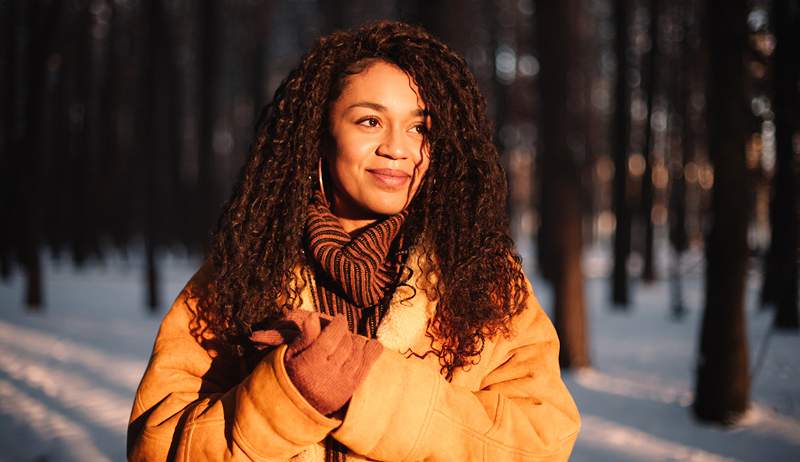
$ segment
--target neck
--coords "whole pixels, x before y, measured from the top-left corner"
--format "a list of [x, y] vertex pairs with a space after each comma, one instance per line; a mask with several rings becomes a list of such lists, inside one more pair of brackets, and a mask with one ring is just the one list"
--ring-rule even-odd
[[348, 206], [347, 202], [338, 197], [335, 193], [332, 202], [331, 212], [336, 216], [345, 232], [352, 236], [359, 234], [361, 230], [376, 222], [378, 217], [372, 216], [363, 210], [359, 210]]
[[360, 233], [360, 231], [367, 227], [376, 221], [375, 219], [356, 219], [343, 217], [333, 212], [336, 216], [340, 223], [342, 227], [349, 235], [354, 236]]

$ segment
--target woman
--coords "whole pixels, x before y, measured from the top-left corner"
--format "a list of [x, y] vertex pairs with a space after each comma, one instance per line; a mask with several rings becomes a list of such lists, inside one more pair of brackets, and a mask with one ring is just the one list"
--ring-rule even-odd
[[506, 186], [477, 84], [463, 60], [420, 28], [384, 21], [354, 31], [335, 33], [320, 40], [279, 88], [260, 121], [251, 154], [216, 229], [206, 262], [183, 290], [164, 319], [133, 406], [128, 434], [128, 457], [134, 460], [192, 459], [283, 460], [567, 460], [579, 429], [579, 412], [559, 376], [557, 338], [523, 274], [505, 219]]

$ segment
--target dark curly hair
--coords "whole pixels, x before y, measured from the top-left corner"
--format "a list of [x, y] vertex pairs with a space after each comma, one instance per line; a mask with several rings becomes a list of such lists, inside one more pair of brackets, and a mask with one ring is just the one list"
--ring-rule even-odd
[[382, 21], [321, 38], [277, 89], [273, 101], [262, 110], [248, 160], [215, 228], [207, 260], [208, 281], [197, 293], [199, 312], [213, 334], [244, 356], [248, 348], [246, 338], [255, 326], [299, 306], [303, 283], [292, 269], [302, 262], [302, 240], [307, 208], [317, 182], [316, 169], [328, 135], [327, 110], [340, 94], [348, 76], [360, 72], [378, 59], [398, 66], [414, 80], [432, 120], [426, 138], [432, 156], [429, 169], [409, 207], [409, 215], [402, 232], [421, 271], [419, 286], [439, 305], [428, 330], [433, 353], [439, 356], [443, 374], [450, 380], [454, 369], [476, 363], [487, 339], [499, 334], [509, 335], [509, 320], [525, 306], [527, 291], [520, 260], [509, 234], [506, 207], [507, 186], [492, 139], [492, 127], [486, 116], [485, 103], [474, 78], [463, 59], [423, 29], [403, 23]]

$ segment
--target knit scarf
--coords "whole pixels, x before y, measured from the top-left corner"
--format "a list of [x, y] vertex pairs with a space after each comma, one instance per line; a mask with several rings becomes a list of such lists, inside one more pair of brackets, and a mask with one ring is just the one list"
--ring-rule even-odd
[[[396, 285], [402, 262], [398, 249], [402, 248], [401, 238], [395, 241], [407, 215], [406, 210], [369, 226], [355, 237], [351, 237], [342, 227], [337, 217], [333, 215], [326, 199], [318, 190], [310, 203], [305, 232], [305, 251], [313, 268], [314, 276], [308, 278], [312, 285], [311, 291], [317, 311], [332, 315], [345, 314], [351, 331], [374, 339], [380, 321], [388, 306], [388, 302]], [[326, 440], [326, 461], [344, 461], [347, 448], [330, 436]]]
[[400, 266], [398, 249], [401, 245], [400, 239], [395, 240], [407, 216], [407, 210], [370, 225], [354, 238], [343, 229], [337, 217], [333, 215], [323, 194], [317, 190], [309, 207], [305, 233], [305, 246], [313, 267], [316, 283], [312, 291], [316, 308], [320, 311], [331, 315], [344, 314], [347, 318], [351, 331], [373, 338], [396, 281]]

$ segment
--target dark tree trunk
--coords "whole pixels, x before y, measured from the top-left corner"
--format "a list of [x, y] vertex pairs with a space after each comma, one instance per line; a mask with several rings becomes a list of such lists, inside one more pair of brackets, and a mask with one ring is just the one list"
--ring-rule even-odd
[[[491, 91], [493, 107], [494, 131], [494, 142], [500, 157], [506, 177], [506, 184], [511, 186], [511, 171], [507, 152], [508, 148], [505, 144], [501, 134], [506, 124], [508, 104], [509, 84], [500, 79], [495, 64], [500, 44], [500, 31], [501, 27], [497, 2], [487, 2], [484, 6], [483, 12], [488, 19], [489, 41], [489, 53], [492, 65]], [[507, 216], [510, 223], [513, 212], [513, 194], [507, 194], [506, 209]]]
[[156, 53], [157, 75], [161, 75], [156, 84], [156, 107], [158, 130], [158, 145], [153, 193], [156, 236], [160, 245], [166, 245], [180, 240], [182, 227], [175, 222], [180, 221], [184, 205], [187, 203], [183, 185], [179, 180], [183, 145], [182, 138], [182, 97], [180, 77], [180, 68], [178, 64], [179, 48], [175, 32], [176, 26], [175, 15], [180, 16], [181, 12], [171, 11], [167, 4], [162, 4], [157, 12], [156, 33], [155, 38], [161, 45]]
[[254, 107], [257, 115], [260, 108], [266, 104], [268, 99], [266, 84], [269, 78], [267, 67], [269, 60], [267, 43], [268, 45], [269, 30], [271, 19], [271, 1], [265, 0], [256, 7], [254, 12], [255, 20], [252, 22], [254, 29], [255, 44], [253, 48], [253, 62], [254, 68], [252, 86], [252, 94], [254, 101]]
[[[17, 48], [17, 33], [18, 9], [17, 2], [6, 2], [0, 5], [0, 15], [2, 19], [2, 44], [0, 44], [2, 54], [1, 61], [4, 71], [0, 73], [0, 86], [2, 93], [0, 116], [0, 196], [6, 198], [13, 198], [14, 188], [14, 177], [12, 169], [16, 143], [18, 139], [17, 130], [17, 122], [20, 118], [17, 101], [18, 82], [17, 71], [19, 67]], [[9, 224], [0, 227], [0, 276], [4, 281], [11, 276], [13, 265], [15, 244], [14, 227]], [[12, 216], [12, 205], [9, 200], [2, 200], [0, 204], [0, 213], [6, 217]]]
[[23, 115], [24, 123], [20, 141], [14, 144], [16, 150], [11, 153], [12, 170], [17, 177], [16, 181], [17, 189], [12, 197], [16, 197], [17, 215], [20, 223], [19, 236], [20, 261], [26, 276], [26, 286], [25, 303], [28, 309], [38, 311], [43, 307], [42, 280], [42, 272], [39, 251], [41, 243], [41, 209], [38, 179], [40, 175], [41, 147], [41, 137], [43, 122], [43, 97], [45, 88], [46, 66], [60, 12], [61, 2], [30, 2], [23, 7], [28, 47], [26, 51], [25, 74], [25, 94]]
[[146, 300], [148, 309], [153, 312], [158, 310], [160, 298], [157, 262], [158, 238], [157, 220], [158, 220], [160, 204], [163, 199], [159, 197], [157, 188], [158, 158], [163, 153], [164, 131], [161, 126], [164, 112], [158, 103], [158, 83], [156, 78], [161, 50], [169, 44], [164, 44], [164, 11], [160, 0], [146, 0], [142, 5], [143, 10], [141, 14], [142, 22], [141, 29], [143, 41], [142, 54], [140, 111], [138, 115], [143, 150], [140, 154], [143, 160], [142, 180], [145, 186], [144, 197], [143, 223], [144, 227], [145, 276], [147, 295]]
[[748, 358], [744, 296], [748, 251], [746, 237], [749, 212], [749, 176], [747, 171], [745, 149], [748, 130], [746, 126], [747, 106], [743, 57], [747, 41], [747, 2], [743, 0], [730, 1], [708, 0], [706, 11], [713, 12], [708, 18], [707, 28], [710, 57], [709, 81], [707, 99], [708, 150], [714, 169], [714, 182], [712, 196], [712, 224], [706, 242], [706, 299], [701, 331], [699, 356], [697, 365], [696, 390], [693, 408], [695, 415], [701, 420], [729, 424], [741, 416], [747, 408], [749, 391]]
[[42, 280], [43, 278], [39, 250], [34, 246], [25, 247], [22, 262], [24, 266], [26, 275], [25, 292], [25, 303], [28, 310], [33, 311], [41, 311], [44, 306]]
[[[91, 181], [95, 180], [90, 173], [92, 154], [90, 147], [90, 134], [88, 126], [90, 119], [90, 80], [92, 66], [90, 36], [91, 15], [88, 3], [77, 13], [79, 17], [76, 22], [72, 62], [74, 66], [70, 72], [68, 90], [71, 95], [71, 107], [69, 148], [70, 164], [69, 187], [73, 201], [71, 205], [72, 212], [66, 216], [70, 231], [68, 236], [74, 262], [78, 265], [85, 264], [91, 253], [91, 238], [95, 229], [90, 222], [92, 220], [91, 205], [93, 198]], [[81, 115], [75, 117], [76, 112]], [[77, 107], [78, 111], [73, 110]]]
[[100, 133], [98, 142], [100, 152], [99, 161], [101, 166], [102, 188], [107, 193], [97, 199], [99, 203], [98, 208], [101, 218], [102, 230], [110, 238], [112, 243], [120, 246], [124, 240], [120, 228], [124, 227], [125, 222], [119, 209], [124, 208], [119, 206], [119, 197], [116, 193], [115, 183], [118, 177], [116, 173], [120, 154], [117, 149], [116, 122], [119, 116], [121, 101], [118, 97], [119, 87], [119, 80], [123, 75], [120, 71], [120, 61], [117, 51], [121, 9], [117, 8], [113, 1], [109, 1], [107, 5], [110, 17], [108, 24], [108, 30], [104, 50], [104, 69], [103, 78], [99, 88], [100, 96], [100, 113], [104, 115], [99, 122]]
[[645, 161], [645, 169], [642, 178], [642, 193], [641, 216], [645, 233], [644, 239], [642, 280], [651, 284], [656, 278], [654, 264], [654, 226], [652, 216], [654, 198], [653, 171], [652, 167], [654, 162], [653, 146], [654, 144], [653, 121], [655, 96], [660, 84], [657, 68], [659, 53], [659, 24], [660, 4], [659, 0], [651, 0], [650, 11], [650, 39], [651, 45], [647, 63], [647, 113], [645, 121], [645, 136], [643, 154]]
[[577, 65], [572, 58], [580, 52], [577, 12], [581, 3], [576, 0], [558, 2], [541, 1], [537, 4], [538, 28], [538, 40], [541, 62], [540, 87], [542, 105], [539, 112], [542, 137], [540, 186], [541, 184], [541, 230], [547, 233], [548, 250], [552, 258], [550, 274], [555, 296], [554, 322], [561, 342], [560, 363], [565, 368], [579, 368], [589, 365], [583, 279], [581, 266], [582, 240], [581, 186], [578, 162], [568, 143], [569, 130], [575, 116], [564, 103], [573, 89], [570, 82], [574, 82]]
[[776, 40], [774, 60], [774, 95], [773, 102], [775, 113], [776, 160], [770, 209], [771, 237], [761, 301], [776, 306], [775, 327], [796, 330], [800, 327], [798, 316], [798, 215], [798, 157], [793, 148], [793, 139], [798, 129], [797, 121], [800, 117], [798, 87], [800, 78], [800, 0], [777, 0], [772, 3]]
[[[219, 58], [220, 28], [218, 22], [220, 13], [219, 2], [212, 0], [205, 0], [201, 3], [200, 10], [199, 45], [200, 54], [199, 111], [200, 109], [199, 124], [198, 201], [197, 215], [200, 220], [200, 229], [209, 230], [213, 225], [218, 209], [216, 205], [217, 198], [216, 183], [214, 179], [214, 160], [213, 139], [215, 127], [215, 120], [218, 116], [217, 90], [219, 78]], [[205, 233], [204, 245], [208, 244], [208, 233]]]
[[145, 243], [146, 271], [146, 279], [147, 295], [146, 300], [148, 309], [152, 312], [157, 311], [160, 305], [160, 281], [157, 258], [157, 251], [155, 243], [150, 239], [146, 239]]
[[629, 44], [628, 35], [628, 19], [629, 9], [628, 0], [614, 0], [615, 48], [617, 60], [617, 69], [615, 95], [615, 106], [612, 139], [612, 145], [614, 164], [613, 195], [613, 205], [616, 221], [614, 240], [614, 250], [612, 281], [612, 301], [614, 307], [627, 307], [629, 299], [627, 264], [631, 243], [630, 209], [627, 196], [628, 170], [628, 145], [630, 134], [630, 119], [629, 115], [630, 97], [628, 86], [628, 67], [627, 52]]
[[686, 225], [687, 204], [685, 171], [688, 162], [693, 156], [693, 134], [688, 103], [691, 97], [691, 57], [694, 51], [690, 45], [689, 36], [690, 21], [683, 18], [689, 18], [693, 11], [691, 7], [693, 0], [682, 0], [676, 20], [682, 20], [684, 29], [679, 48], [680, 57], [675, 61], [679, 68], [679, 75], [674, 79], [672, 87], [674, 92], [672, 98], [675, 104], [675, 112], [681, 122], [680, 129], [680, 151], [672, 151], [672, 163], [670, 199], [669, 230], [669, 239], [675, 254], [672, 278], [673, 286], [671, 312], [675, 319], [682, 319], [686, 312], [683, 296], [682, 271], [681, 271], [683, 255], [688, 248], [688, 235]]

